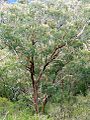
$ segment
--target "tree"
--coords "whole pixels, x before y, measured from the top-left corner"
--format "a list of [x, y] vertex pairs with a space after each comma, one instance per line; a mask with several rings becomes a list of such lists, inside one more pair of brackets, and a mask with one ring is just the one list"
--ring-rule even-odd
[[[58, 71], [62, 70], [63, 67], [71, 62], [77, 54], [82, 48], [83, 50], [83, 35], [84, 31], [88, 25], [86, 21], [87, 18], [84, 18], [83, 14], [84, 12], [82, 6], [80, 2], [73, 2], [73, 6], [71, 0], [69, 6], [67, 2], [63, 2], [59, 0], [56, 1], [52, 0], [54, 1], [33, 2], [30, 4], [25, 4], [9, 5], [9, 7], [3, 6], [1, 10], [1, 40], [2, 44], [1, 48], [8, 47], [11, 52], [16, 56], [16, 60], [26, 68], [29, 72], [31, 76], [32, 86], [33, 90], [32, 95], [36, 113], [40, 112], [39, 111], [39, 103], [41, 102], [42, 106], [42, 110], [44, 113], [45, 106], [50, 96], [47, 91], [44, 92], [44, 96], [42, 91], [41, 90], [41, 86], [45, 85], [46, 83], [49, 87], [49, 83], [53, 86], [55, 83], [56, 78]], [[7, 8], [7, 11], [3, 10]], [[62, 88], [63, 86], [63, 80], [62, 82]]]

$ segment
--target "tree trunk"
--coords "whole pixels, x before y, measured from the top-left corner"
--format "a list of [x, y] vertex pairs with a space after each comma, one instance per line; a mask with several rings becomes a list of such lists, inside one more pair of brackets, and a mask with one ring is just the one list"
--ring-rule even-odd
[[39, 113], [39, 112], [38, 99], [38, 87], [35, 83], [33, 89], [33, 100], [35, 108], [35, 112], [38, 113]]
[[42, 109], [42, 113], [46, 112], [45, 111], [45, 107], [47, 102], [48, 96], [45, 95], [44, 100], [43, 98]]

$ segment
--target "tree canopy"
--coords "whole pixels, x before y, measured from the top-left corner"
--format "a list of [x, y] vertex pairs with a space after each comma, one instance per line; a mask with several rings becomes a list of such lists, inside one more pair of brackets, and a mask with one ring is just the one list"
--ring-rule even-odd
[[[90, 22], [87, 14], [89, 14], [88, 10], [85, 9], [84, 4], [80, 1], [75, 0], [71, 1], [71, 0], [65, 2], [64, 0], [51, 0], [47, 1], [39, 0], [40, 1], [32, 2], [29, 4], [21, 4], [21, 3], [10, 5], [6, 5], [1, 7], [1, 12], [0, 37], [1, 49], [8, 49], [11, 55], [13, 60], [0, 70], [1, 75], [3, 80], [3, 74], [6, 74], [6, 77], [11, 81], [13, 76], [13, 80], [17, 81], [21, 81], [17, 83], [22, 83], [21, 80], [25, 78], [28, 82], [31, 89], [31, 91], [28, 90], [28, 94], [32, 94], [32, 100], [37, 114], [40, 110], [40, 106], [44, 113], [45, 106], [48, 100], [52, 98], [57, 101], [60, 101], [59, 97], [65, 91], [67, 95], [70, 94], [75, 95], [78, 93], [82, 92], [86, 95], [87, 88], [89, 84], [90, 76], [89, 77], [90, 70], [90, 66], [89, 62], [90, 58], [89, 45], [88, 47], [89, 39], [89, 34]], [[4, 72], [4, 68], [6, 72], [8, 73]], [[86, 58], [83, 57], [86, 56]]]

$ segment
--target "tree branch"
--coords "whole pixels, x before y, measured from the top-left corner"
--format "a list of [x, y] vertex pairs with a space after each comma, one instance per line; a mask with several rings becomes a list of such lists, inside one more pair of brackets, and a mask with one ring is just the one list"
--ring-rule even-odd
[[43, 69], [40, 71], [37, 81], [38, 84], [41, 79], [43, 73], [48, 65], [55, 59], [56, 59], [56, 58], [59, 54], [60, 51], [58, 51], [66, 45], [67, 44], [62, 44], [64, 45], [58, 45], [54, 50], [49, 58], [46, 62], [44, 66], [43, 65]]
[[77, 35], [76, 38], [80, 37], [83, 33], [85, 29], [86, 25], [87, 24], [85, 24], [82, 29]]
[[4, 60], [10, 53], [7, 54], [7, 55], [0, 59], [0, 61]]

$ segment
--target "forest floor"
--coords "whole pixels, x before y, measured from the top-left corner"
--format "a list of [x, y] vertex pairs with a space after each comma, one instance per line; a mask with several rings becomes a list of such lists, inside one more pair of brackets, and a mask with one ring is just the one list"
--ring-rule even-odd
[[[13, 108], [12, 110], [12, 106], [13, 104], [9, 102], [4, 98], [2, 99], [1, 97], [0, 102], [0, 120], [90, 120], [90, 94], [85, 97], [81, 96], [82, 95], [77, 96], [77, 101], [76, 103], [72, 105], [66, 104], [65, 105], [60, 107], [59, 105], [53, 106], [52, 104], [51, 106], [48, 110], [48, 115], [32, 115], [32, 112], [31, 114], [28, 108], [20, 110], [19, 112], [18, 107], [18, 105], [15, 109]], [[7, 108], [6, 110], [6, 106], [8, 106]]]

